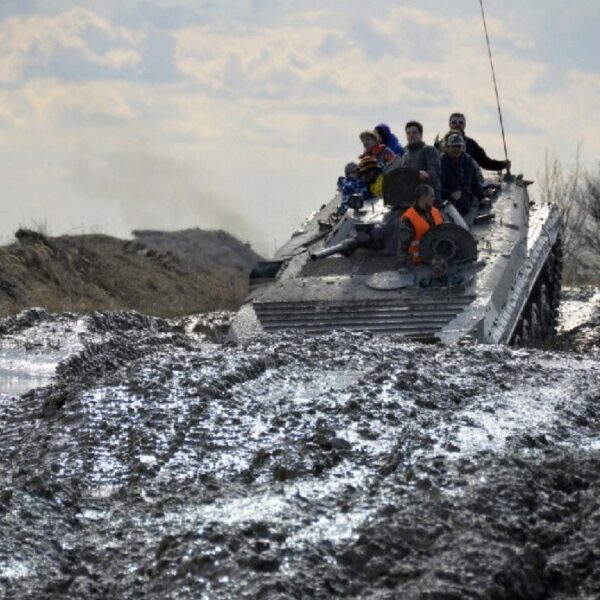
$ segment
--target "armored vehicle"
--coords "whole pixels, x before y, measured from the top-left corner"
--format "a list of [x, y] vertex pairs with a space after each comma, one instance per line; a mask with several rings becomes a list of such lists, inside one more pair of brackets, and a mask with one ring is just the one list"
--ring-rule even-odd
[[526, 189], [530, 183], [521, 176], [498, 176], [492, 184], [494, 191], [488, 207], [474, 207], [465, 221], [450, 204], [441, 209], [448, 222], [431, 228], [421, 241], [420, 251], [423, 262], [406, 273], [398, 271], [395, 250], [366, 243], [368, 233], [399, 217], [412, 202], [415, 176], [410, 169], [401, 168], [384, 175], [383, 198], [370, 202], [351, 201], [351, 207], [345, 212], [340, 209], [340, 194], [309, 217], [270, 261], [257, 264], [251, 275], [249, 295], [231, 325], [230, 336], [239, 340], [265, 333], [291, 329], [307, 334], [318, 334], [342, 329], [371, 331], [375, 334], [395, 334], [417, 339], [455, 343], [468, 340], [519, 345], [538, 345], [553, 337], [559, 303], [562, 259], [561, 246], [561, 218], [556, 206], [533, 204]]

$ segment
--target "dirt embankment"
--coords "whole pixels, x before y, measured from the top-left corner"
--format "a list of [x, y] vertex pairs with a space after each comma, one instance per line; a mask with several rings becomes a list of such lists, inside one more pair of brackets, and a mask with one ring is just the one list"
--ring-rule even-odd
[[242, 242], [223, 230], [206, 231], [196, 228], [183, 230], [170, 232], [153, 230], [134, 230], [132, 233], [135, 239], [147, 247], [162, 252], [171, 252], [180, 258], [189, 268], [209, 271], [217, 268], [229, 270], [234, 269], [250, 270], [262, 257], [252, 250], [249, 244]]
[[104, 235], [86, 235], [49, 237], [37, 232], [22, 229], [16, 232], [16, 243], [0, 248], [0, 316], [12, 315], [30, 306], [41, 306], [53, 312], [65, 311], [112, 310], [130, 309], [158, 316], [169, 316], [222, 309], [236, 309], [247, 292], [248, 271], [258, 257], [250, 248], [224, 232], [205, 232], [198, 229], [181, 232], [138, 232], [137, 239], [126, 241]]

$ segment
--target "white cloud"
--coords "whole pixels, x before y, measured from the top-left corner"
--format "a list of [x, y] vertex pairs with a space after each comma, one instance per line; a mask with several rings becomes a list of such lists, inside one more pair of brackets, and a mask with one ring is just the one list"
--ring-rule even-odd
[[[99, 17], [91, 11], [83, 8], [75, 8], [53, 17], [44, 17], [36, 15], [13, 17], [0, 22], [0, 81], [18, 81], [28, 66], [40, 67], [50, 62], [57, 51], [66, 50], [78, 52], [82, 59], [109, 69], [116, 69], [135, 66], [141, 58], [136, 48], [143, 38], [143, 34], [112, 26], [110, 22]], [[103, 52], [95, 51], [90, 44], [89, 35], [102, 36], [117, 47]]]
[[103, 82], [69, 83], [47, 80], [42, 82], [32, 82], [25, 87], [24, 94], [32, 111], [32, 119], [39, 123], [52, 123], [55, 119], [67, 117], [112, 117], [118, 119], [132, 119], [136, 116], [136, 112], [126, 98], [126, 90], [122, 90], [118, 84]]
[[[32, 190], [53, 186], [53, 218], [106, 219], [114, 212], [118, 234], [139, 226], [161, 226], [161, 213], [168, 214], [168, 226], [236, 226], [265, 252], [284, 239], [299, 218], [329, 198], [342, 165], [359, 154], [358, 131], [384, 120], [402, 137], [402, 123], [415, 117], [424, 123], [427, 140], [444, 131], [451, 110], [467, 112], [470, 133], [495, 157], [503, 155], [496, 108], [481, 22], [476, 10], [466, 18], [450, 9], [432, 13], [410, 4], [365, 12], [363, 3], [349, 3], [344, 11], [325, 9], [289, 12], [281, 8], [265, 25], [233, 15], [227, 26], [206, 23], [181, 25], [193, 3], [182, 0], [169, 23], [168, 32], [155, 30], [161, 11], [153, 10], [152, 19], [137, 27], [133, 18], [123, 28], [89, 8], [72, 8], [49, 16], [33, 15], [0, 20], [0, 80], [7, 84], [0, 92], [0, 122], [5, 134], [0, 143], [0, 165], [37, 156], [37, 162], [52, 154], [53, 171], [33, 165], [27, 190], [4, 168], [16, 196], [32, 195], [29, 206], [40, 210]], [[600, 93], [599, 74], [573, 64], [562, 70], [563, 85], [536, 90], [536, 82], [549, 71], [528, 24], [488, 17], [507, 129], [509, 150], [515, 169], [533, 176], [542, 163], [546, 147], [571, 156], [582, 137], [591, 158], [600, 152], [600, 126], [592, 119]], [[180, 214], [174, 214], [169, 188], [181, 191]], [[222, 217], [206, 208], [213, 197], [224, 208]], [[136, 177], [113, 171], [121, 163], [135, 170]], [[152, 207], [144, 213], [143, 200], [150, 192]], [[90, 176], [72, 178], [77, 168]], [[182, 177], [191, 180], [188, 186], [178, 185]], [[145, 71], [150, 64], [158, 66], [154, 72]], [[66, 203], [61, 196], [80, 199]], [[98, 210], [103, 201], [110, 210]]]

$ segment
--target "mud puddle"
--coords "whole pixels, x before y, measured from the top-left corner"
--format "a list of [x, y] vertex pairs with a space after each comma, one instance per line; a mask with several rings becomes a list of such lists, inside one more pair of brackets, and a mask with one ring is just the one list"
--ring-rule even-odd
[[588, 286], [576, 288], [567, 288], [563, 290], [561, 302], [555, 347], [559, 349], [589, 354], [591, 352], [597, 354], [600, 350], [600, 288]]
[[[52, 383], [21, 394], [7, 392], [0, 402], [0, 594], [8, 598], [592, 598], [600, 595], [600, 416], [600, 360], [596, 351], [561, 352], [477, 346], [460, 348], [407, 343], [398, 338], [342, 333], [316, 338], [285, 334], [238, 346], [219, 342], [229, 316], [220, 314], [168, 322], [131, 313], [50, 316], [43, 314], [2, 322], [2, 352], [22, 352], [52, 366]], [[17, 372], [17, 361], [7, 371]]]
[[86, 319], [75, 315], [54, 316], [41, 309], [31, 309], [22, 313], [16, 317], [2, 320], [0, 327], [0, 397], [23, 394], [31, 389], [48, 385], [55, 374], [57, 366], [69, 356], [81, 351], [84, 346], [84, 337], [87, 330]]
[[567, 288], [563, 289], [559, 314], [559, 323], [558, 330], [563, 332], [572, 330], [582, 325], [594, 320], [600, 311], [600, 288], [590, 286], [582, 287]]

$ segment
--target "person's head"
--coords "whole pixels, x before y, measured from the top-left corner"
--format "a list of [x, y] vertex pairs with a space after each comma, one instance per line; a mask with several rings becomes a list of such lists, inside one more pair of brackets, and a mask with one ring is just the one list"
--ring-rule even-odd
[[465, 150], [465, 142], [463, 136], [458, 132], [449, 132], [446, 137], [445, 145], [444, 146], [444, 151], [451, 159], [455, 160], [459, 159]]
[[378, 134], [373, 131], [366, 130], [360, 133], [359, 137], [362, 143], [364, 148], [367, 152], [371, 150], [380, 143]]
[[449, 125], [450, 129], [461, 130], [459, 131], [464, 132], [466, 125], [466, 120], [465, 115], [461, 113], [455, 112], [450, 115], [449, 120]]
[[354, 162], [351, 162], [347, 163], [344, 170], [345, 174], [345, 178], [346, 177], [356, 178], [358, 174], [358, 165]]
[[456, 136], [460, 137], [463, 142], [465, 137], [463, 133], [460, 129], [451, 129], [444, 135], [443, 140], [443, 146], [447, 146], [449, 138], [452, 136]]
[[381, 141], [381, 143], [388, 145], [391, 137], [391, 130], [388, 125], [384, 123], [379, 123], [374, 129]]
[[415, 143], [422, 141], [423, 127], [421, 123], [417, 121], [408, 121], [405, 126], [405, 130], [408, 144]]
[[433, 187], [429, 185], [425, 184], [420, 184], [415, 190], [415, 205], [419, 208], [423, 210], [430, 210], [433, 206], [434, 202], [435, 194]]
[[378, 175], [380, 171], [377, 161], [375, 158], [368, 156], [361, 159], [358, 166], [358, 171], [360, 175], [366, 182], [370, 182], [374, 180]]

